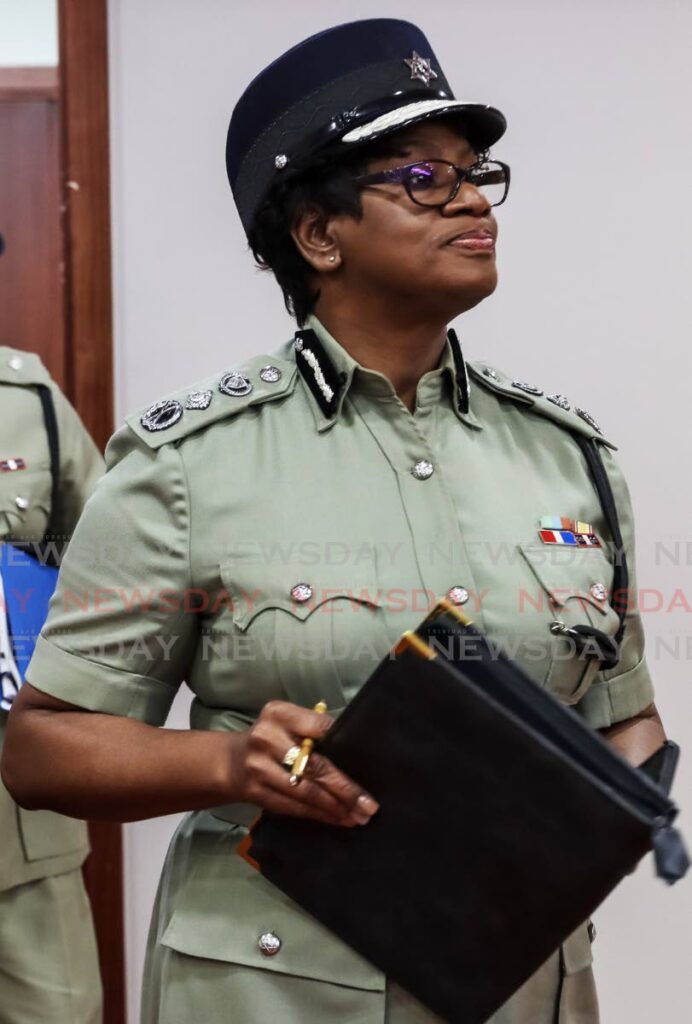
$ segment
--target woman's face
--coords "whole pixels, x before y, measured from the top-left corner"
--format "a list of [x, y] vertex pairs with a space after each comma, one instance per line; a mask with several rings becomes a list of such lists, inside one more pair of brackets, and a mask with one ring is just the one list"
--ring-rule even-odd
[[[375, 290], [380, 297], [404, 303], [407, 309], [443, 313], [448, 318], [474, 306], [495, 290], [497, 279], [494, 241], [497, 236], [497, 225], [488, 201], [474, 186], [464, 182], [453, 200], [442, 208], [424, 207], [413, 202], [402, 184], [383, 184], [364, 187], [362, 194], [363, 217], [359, 220], [344, 216], [331, 219], [330, 226], [338, 246], [343, 284], [361, 294]], [[470, 145], [448, 121], [440, 119], [411, 126], [392, 137], [394, 155], [369, 160], [366, 173], [372, 173], [427, 159], [443, 159], [461, 167], [471, 166], [477, 157]], [[487, 242], [474, 245], [459, 238], [469, 232], [485, 233]], [[488, 234], [494, 243], [488, 247]]]

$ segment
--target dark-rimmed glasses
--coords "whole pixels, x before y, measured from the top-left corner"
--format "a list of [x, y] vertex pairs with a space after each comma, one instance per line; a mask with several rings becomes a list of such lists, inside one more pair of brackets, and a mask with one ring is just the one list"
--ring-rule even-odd
[[353, 181], [362, 186], [381, 184], [402, 184], [413, 202], [421, 206], [442, 207], [455, 198], [463, 182], [468, 182], [481, 192], [492, 207], [501, 205], [507, 197], [510, 179], [510, 168], [506, 163], [490, 160], [481, 160], [469, 167], [463, 168], [445, 160], [432, 159], [419, 161], [395, 168], [356, 177]]

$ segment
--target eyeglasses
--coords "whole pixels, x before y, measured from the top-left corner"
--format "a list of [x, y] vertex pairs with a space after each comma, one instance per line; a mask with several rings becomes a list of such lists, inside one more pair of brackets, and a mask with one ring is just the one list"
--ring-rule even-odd
[[392, 183], [403, 185], [412, 201], [421, 206], [442, 207], [454, 199], [463, 182], [467, 182], [479, 190], [492, 207], [501, 205], [507, 197], [510, 179], [510, 167], [499, 161], [481, 160], [469, 167], [461, 168], [448, 161], [434, 159], [421, 161], [371, 174], [356, 177], [354, 181], [362, 186]]

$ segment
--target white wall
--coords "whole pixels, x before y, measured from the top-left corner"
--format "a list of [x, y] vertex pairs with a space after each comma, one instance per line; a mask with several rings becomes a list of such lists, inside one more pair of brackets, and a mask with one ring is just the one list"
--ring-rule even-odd
[[[508, 115], [510, 129], [494, 152], [513, 165], [513, 195], [499, 213], [501, 285], [497, 295], [461, 320], [460, 333], [468, 356], [483, 357], [546, 389], [561, 390], [592, 413], [619, 445], [638, 514], [639, 581], [664, 608], [645, 615], [651, 663], [667, 728], [686, 748], [676, 796], [692, 808], [692, 620], [686, 610], [664, 610], [679, 589], [692, 605], [692, 485], [688, 470], [691, 292], [692, 205], [687, 197], [692, 151], [689, 116], [692, 4], [687, 0], [523, 0], [485, 0], [481, 5], [445, 0], [423, 5], [417, 0], [252, 0], [111, 0], [111, 78], [117, 389], [119, 415], [217, 368], [232, 367], [244, 354], [273, 348], [292, 332], [276, 287], [252, 266], [224, 176], [224, 136], [233, 103], [252, 76], [282, 50], [322, 27], [363, 16], [398, 16], [421, 22], [458, 94], [494, 103]], [[670, 891], [654, 879], [648, 861], [610, 899], [598, 915], [597, 968], [605, 1024], [648, 1024], [655, 1019], [681, 1024], [689, 1020], [692, 887], [688, 881]], [[127, 922], [131, 1023], [135, 1015], [149, 908], [172, 820], [135, 825], [127, 829]], [[182, 698], [170, 724], [184, 725], [185, 703]]]
[[57, 0], [0, 0], [0, 66], [55, 66], [58, 62]]

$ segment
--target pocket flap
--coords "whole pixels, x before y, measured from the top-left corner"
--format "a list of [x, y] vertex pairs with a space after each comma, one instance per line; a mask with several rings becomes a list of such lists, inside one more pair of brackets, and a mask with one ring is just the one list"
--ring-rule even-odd
[[562, 608], [570, 601], [577, 601], [597, 610], [602, 615], [606, 615], [613, 610], [609, 602], [613, 577], [613, 567], [602, 549], [595, 548], [577, 549], [570, 547], [555, 547], [527, 544], [518, 546], [521, 553], [541, 587], [555, 607]]
[[17, 807], [20, 833], [27, 861], [36, 861], [83, 852], [86, 857], [89, 849], [86, 822], [71, 818], [47, 810], [34, 810], [30, 811]]
[[[184, 954], [373, 991], [385, 991], [385, 976], [249, 866], [240, 856], [223, 844], [225, 848], [215, 853], [204, 854], [196, 861], [194, 871], [177, 898], [174, 912], [161, 940], [164, 945]], [[259, 948], [259, 938], [269, 932], [280, 939], [280, 947], [276, 955], [266, 956]]]
[[376, 583], [374, 569], [366, 574], [362, 567], [346, 564], [332, 565], [321, 563], [313, 565], [302, 562], [284, 562], [268, 565], [256, 559], [237, 558], [220, 565], [220, 577], [232, 600], [234, 625], [244, 631], [256, 616], [267, 609], [279, 609], [302, 621], [306, 620], [316, 609], [334, 601], [333, 612], [347, 614], [349, 605], [352, 609], [367, 606], [373, 609], [382, 605], [382, 594]]

